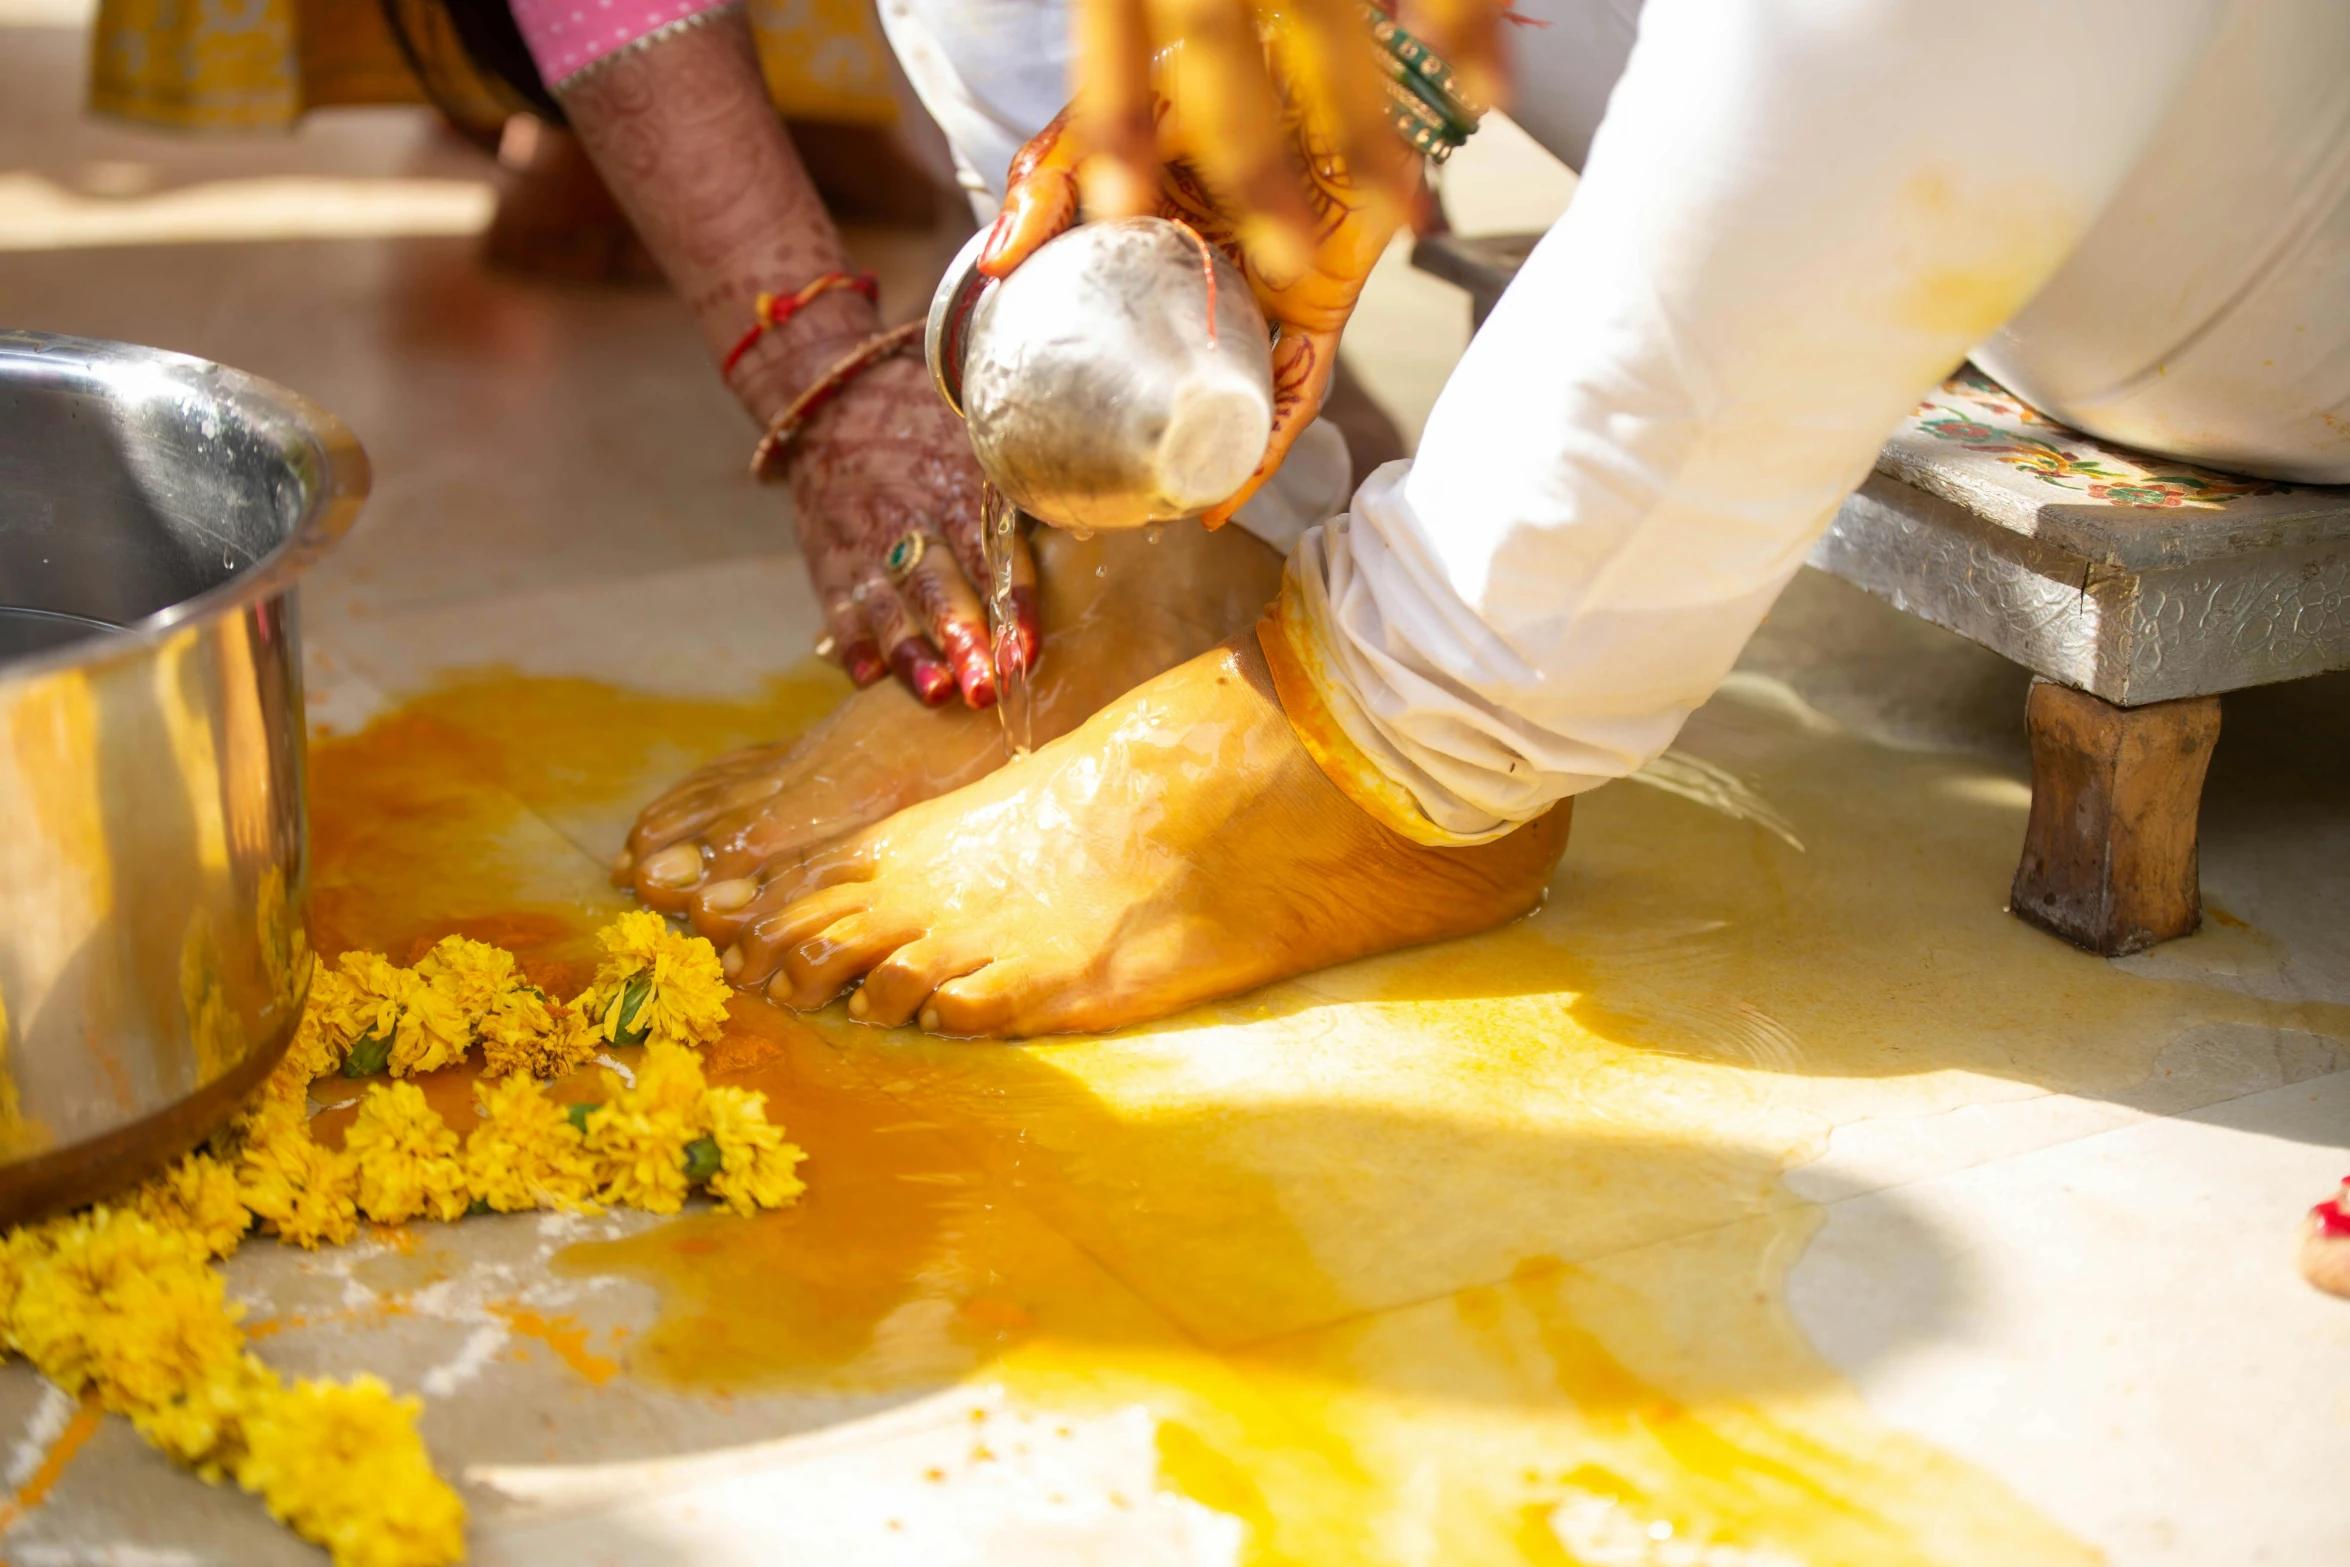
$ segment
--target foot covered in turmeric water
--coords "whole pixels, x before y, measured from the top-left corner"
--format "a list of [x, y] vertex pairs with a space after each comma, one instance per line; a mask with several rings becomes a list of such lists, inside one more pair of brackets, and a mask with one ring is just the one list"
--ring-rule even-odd
[[1253, 634], [1246, 633], [1115, 700], [1074, 732], [976, 783], [768, 872], [767, 888], [745, 912], [734, 977], [794, 1007], [815, 1008], [861, 980], [849, 1011], [864, 1021], [960, 1035], [1024, 1035], [1121, 1027], [1346, 959], [1492, 927], [1532, 909], [1566, 842], [1565, 806], [1497, 841], [1468, 848], [1423, 848], [1372, 819], [1330, 782], [1290, 729]]
[[[820, 724], [796, 740], [723, 756], [686, 777], [642, 811], [617, 871], [645, 903], [666, 913], [682, 913], [723, 949], [735, 940], [774, 863], [792, 864], [807, 851], [990, 774], [1013, 755], [998, 713], [955, 705], [927, 708], [895, 681], [858, 690]], [[1085, 541], [1048, 529], [1035, 537], [1043, 647], [1031, 682], [1032, 744], [1066, 734], [1113, 697], [1209, 648], [1251, 623], [1277, 589], [1281, 562], [1269, 547], [1237, 528], [1215, 532], [1177, 523], [1150, 534], [1104, 534]]]

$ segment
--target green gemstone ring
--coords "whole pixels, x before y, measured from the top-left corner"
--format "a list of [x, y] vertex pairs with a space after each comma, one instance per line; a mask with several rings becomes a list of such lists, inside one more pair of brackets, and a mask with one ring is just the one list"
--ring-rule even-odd
[[913, 572], [925, 555], [929, 544], [929, 536], [918, 531], [909, 531], [891, 546], [884, 560], [885, 571], [893, 583], [901, 583]]

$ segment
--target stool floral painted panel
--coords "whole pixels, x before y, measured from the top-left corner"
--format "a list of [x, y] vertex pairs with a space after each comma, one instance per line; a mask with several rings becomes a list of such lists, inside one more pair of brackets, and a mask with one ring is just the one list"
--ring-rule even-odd
[[[1961, 466], [1978, 469], [1973, 477], [2001, 479], [2008, 488], [2049, 486], [2071, 493], [2066, 499], [2124, 507], [2187, 507], [2223, 509], [2230, 500], [2292, 493], [2292, 485], [2229, 475], [2099, 442], [2047, 418], [1969, 363], [1952, 376], [1896, 430], [1891, 445], [1916, 461], [1935, 467]], [[1958, 456], [1960, 452], [1982, 454], [1975, 463]], [[1991, 475], [1978, 471], [1993, 464], [2001, 471]]]

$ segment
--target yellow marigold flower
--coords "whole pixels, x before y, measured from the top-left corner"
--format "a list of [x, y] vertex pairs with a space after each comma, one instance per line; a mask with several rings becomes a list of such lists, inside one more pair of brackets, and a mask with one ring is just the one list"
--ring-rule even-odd
[[517, 1074], [538, 1079], [553, 1079], [566, 1075], [598, 1054], [604, 1042], [584, 1013], [557, 1004], [551, 1006], [545, 994], [527, 986], [506, 991], [482, 1022], [479, 1032], [484, 1052], [484, 1073], [491, 1078]]
[[707, 1183], [710, 1193], [737, 1213], [748, 1215], [758, 1209], [788, 1206], [806, 1189], [794, 1170], [805, 1157], [803, 1150], [785, 1141], [783, 1130], [767, 1121], [764, 1093], [733, 1087], [707, 1089], [703, 1099], [703, 1118], [718, 1149], [721, 1168]]
[[516, 981], [516, 964], [513, 955], [503, 949], [457, 935], [445, 936], [414, 965], [414, 972], [453, 1003], [471, 1027], [475, 1025]]
[[261, 1496], [269, 1511], [298, 1534], [329, 1549], [335, 1567], [436, 1567], [462, 1560], [465, 1511], [459, 1496], [436, 1475], [414, 1425], [422, 1407], [416, 1398], [397, 1398], [373, 1376], [361, 1375], [347, 1384], [305, 1379], [262, 1400], [243, 1423], [247, 1454], [237, 1474], [241, 1485]]
[[464, 1060], [472, 1040], [472, 1022], [452, 997], [413, 971], [401, 971], [405, 976], [402, 991], [402, 1011], [388, 1060], [390, 1073], [397, 1078], [433, 1070]]
[[475, 1091], [482, 1122], [467, 1137], [464, 1160], [467, 1183], [472, 1194], [494, 1210], [506, 1213], [536, 1208], [589, 1209], [596, 1184], [596, 1161], [589, 1155], [581, 1129], [527, 1076], [515, 1075], [493, 1081], [477, 1081]]
[[[267, 1098], [288, 1100], [298, 1105], [305, 1101], [310, 1084], [339, 1066], [343, 1054], [330, 1044], [328, 1035], [316, 1012], [306, 1008], [285, 1054], [264, 1084], [261, 1093]], [[323, 980], [326, 972], [322, 967], [319, 974]]]
[[244, 1422], [263, 1402], [277, 1394], [280, 1384], [275, 1373], [249, 1353], [217, 1365], [175, 1401], [130, 1413], [138, 1433], [165, 1455], [194, 1470], [206, 1483], [217, 1484], [240, 1468], [245, 1456]]
[[124, 1412], [156, 1409], [180, 1399], [242, 1353], [242, 1338], [224, 1294], [224, 1280], [192, 1237], [158, 1228], [134, 1213], [101, 1206], [56, 1228], [47, 1251], [25, 1267], [11, 1313], [11, 1329], [20, 1350], [45, 1376], [71, 1395], [93, 1388], [107, 1408]]
[[130, 1205], [159, 1229], [176, 1230], [192, 1235], [208, 1256], [223, 1257], [233, 1253], [250, 1223], [234, 1171], [207, 1153], [192, 1152], [143, 1184], [131, 1196]]
[[330, 1058], [339, 1065], [362, 1041], [373, 1041], [386, 1048], [396, 1033], [412, 976], [380, 954], [361, 950], [343, 952], [332, 967], [321, 964], [315, 970], [305, 1010], [306, 1019], [314, 1019]]
[[438, 988], [421, 972], [396, 966], [381, 954], [356, 950], [343, 953], [332, 970], [321, 967], [313, 982], [305, 1019], [314, 1019], [326, 1054], [354, 1075], [365, 1076], [388, 1065], [393, 1076], [408, 1076], [462, 1060], [471, 1043], [471, 1022], [455, 998], [455, 988]]
[[600, 1181], [599, 1196], [608, 1202], [664, 1214], [678, 1211], [692, 1183], [686, 1172], [688, 1145], [707, 1134], [701, 1111], [705, 1088], [699, 1056], [681, 1044], [659, 1040], [647, 1048], [630, 1083], [609, 1069], [602, 1073], [609, 1100], [588, 1117], [588, 1147], [597, 1157]]
[[616, 1103], [635, 1111], [648, 1113], [674, 1111], [686, 1116], [701, 1130], [700, 1107], [707, 1090], [700, 1055], [683, 1045], [659, 1040], [647, 1047], [635, 1070], [633, 1084], [623, 1085], [618, 1075], [607, 1069], [603, 1075]]
[[4, 1337], [6, 1349], [16, 1350], [12, 1325], [16, 1298], [27, 1269], [51, 1250], [51, 1239], [62, 1220], [46, 1223], [13, 1227], [0, 1237], [0, 1337]]
[[659, 1214], [674, 1214], [680, 1209], [690, 1186], [685, 1171], [687, 1145], [703, 1134], [683, 1113], [672, 1110], [649, 1114], [606, 1105], [588, 1117], [588, 1146], [597, 1159], [599, 1182], [598, 1196], [604, 1201]]
[[320, 1243], [345, 1244], [356, 1232], [356, 1170], [349, 1154], [327, 1149], [312, 1138], [299, 1108], [267, 1104], [246, 1122], [238, 1167], [240, 1196], [255, 1218], [274, 1225], [281, 1241], [314, 1250]]
[[421, 1214], [448, 1222], [463, 1216], [470, 1202], [464, 1172], [456, 1156], [460, 1142], [415, 1084], [376, 1084], [366, 1095], [345, 1140], [345, 1153], [357, 1163], [357, 1205], [372, 1219], [385, 1224], [402, 1223]]
[[659, 914], [637, 909], [625, 913], [596, 935], [606, 954], [590, 987], [571, 1004], [594, 1019], [601, 1037], [608, 1043], [625, 1044], [663, 1040], [680, 1044], [708, 1044], [717, 1038], [727, 1014], [729, 990], [717, 953], [706, 939], [673, 931]]

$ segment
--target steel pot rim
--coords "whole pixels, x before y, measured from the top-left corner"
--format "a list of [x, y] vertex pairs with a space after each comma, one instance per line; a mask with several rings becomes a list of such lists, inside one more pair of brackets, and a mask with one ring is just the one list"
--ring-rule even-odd
[[372, 470], [362, 447], [344, 422], [313, 401], [273, 381], [193, 355], [108, 340], [19, 329], [0, 329], [0, 372], [32, 365], [35, 373], [98, 373], [111, 368], [157, 369], [224, 402], [266, 412], [260, 422], [287, 437], [287, 447], [308, 447], [320, 467], [302, 516], [279, 544], [225, 581], [110, 632], [0, 663], [0, 689], [31, 683], [65, 670], [105, 668], [149, 656], [182, 628], [283, 596], [354, 523], [368, 493]]

